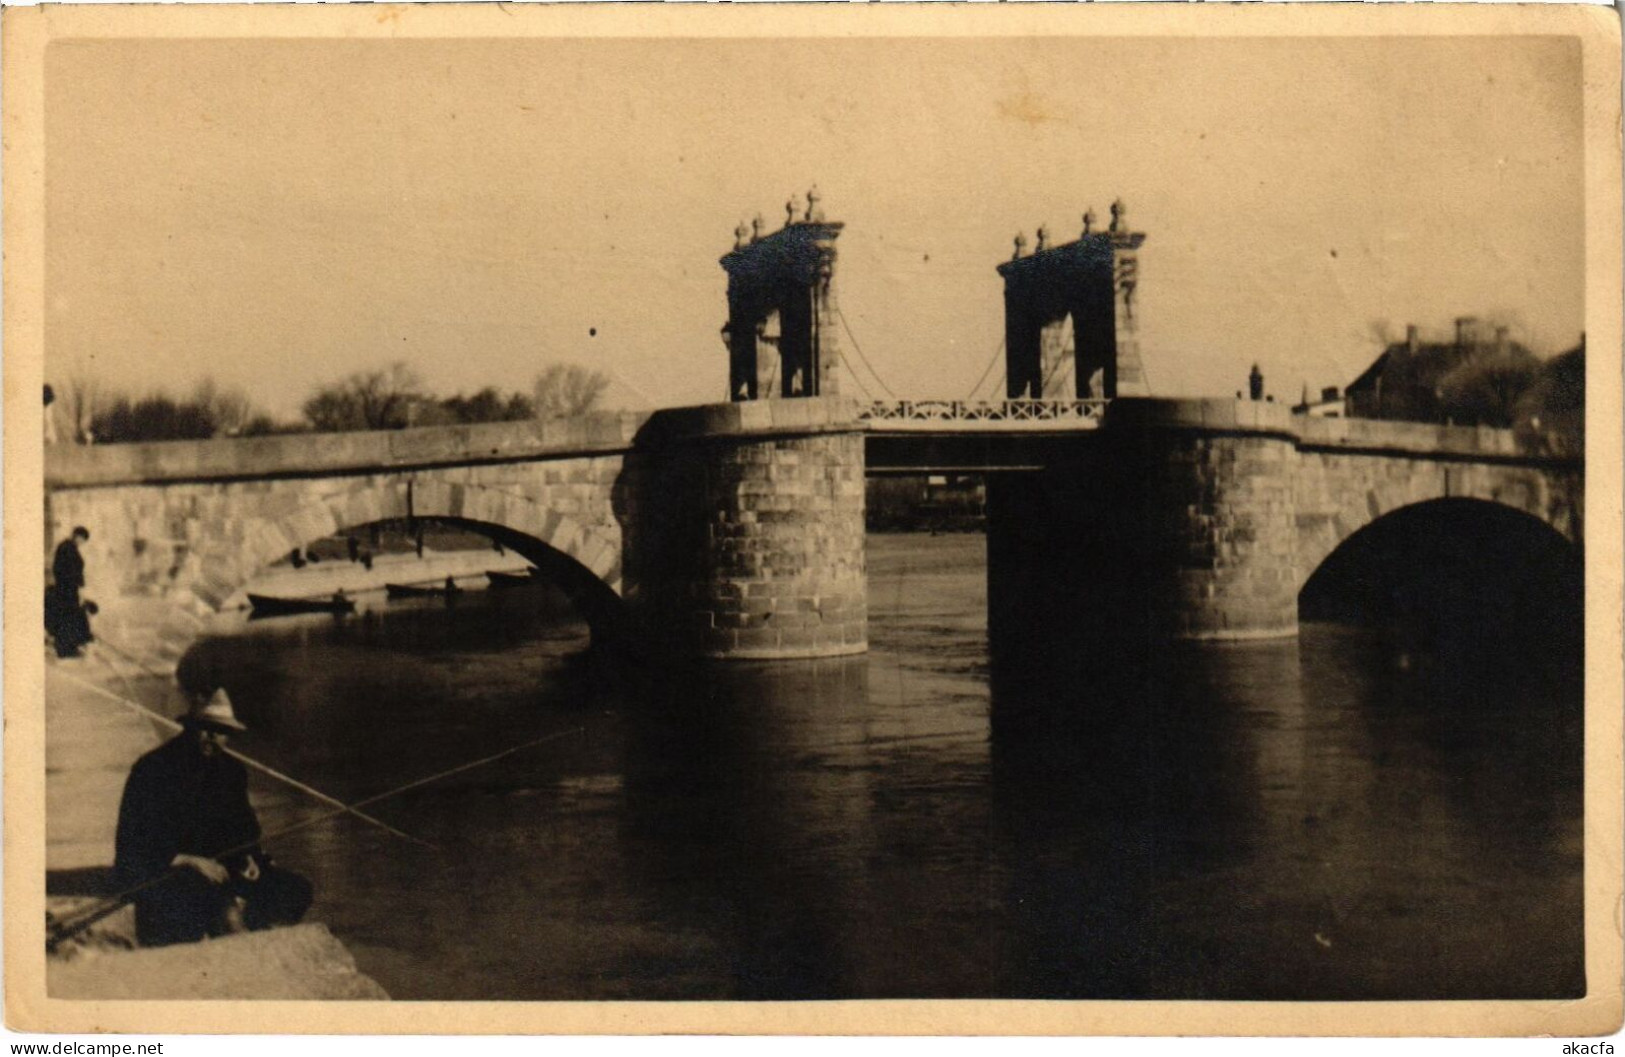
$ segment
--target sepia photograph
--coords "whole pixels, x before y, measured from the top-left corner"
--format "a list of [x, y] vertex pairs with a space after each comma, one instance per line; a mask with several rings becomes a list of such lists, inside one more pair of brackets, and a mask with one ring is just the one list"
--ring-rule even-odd
[[[1620, 1024], [1619, 19], [1608, 8], [1208, 11], [1005, 8], [611, 10], [447, 7], [6, 10], [6, 982], [8, 1023], [85, 1030], [1166, 1032], [1521, 1033], [1544, 1016], [1603, 1034]], [[274, 1027], [265, 999], [311, 1011]]]

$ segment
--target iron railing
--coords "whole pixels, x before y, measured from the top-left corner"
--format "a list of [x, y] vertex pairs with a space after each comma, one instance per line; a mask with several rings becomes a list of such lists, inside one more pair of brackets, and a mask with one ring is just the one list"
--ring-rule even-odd
[[884, 428], [888, 426], [907, 428], [912, 425], [937, 423], [970, 426], [985, 424], [994, 429], [1018, 423], [1051, 423], [1062, 426], [1090, 427], [1098, 425], [1108, 401], [1104, 399], [1069, 400], [1010, 399], [998, 401], [918, 400], [874, 401], [860, 412], [860, 418]]

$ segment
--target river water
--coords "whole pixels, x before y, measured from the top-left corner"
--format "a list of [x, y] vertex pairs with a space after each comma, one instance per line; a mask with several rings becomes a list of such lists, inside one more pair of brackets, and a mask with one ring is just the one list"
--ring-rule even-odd
[[[594, 660], [585, 626], [523, 591], [464, 597], [457, 606], [378, 602], [363, 616], [239, 622], [201, 644], [189, 662], [218, 670], [252, 731], [233, 742], [241, 750], [350, 802], [543, 738], [517, 752], [386, 799], [365, 810], [435, 847], [429, 849], [344, 816], [266, 841], [280, 862], [315, 879], [314, 918], [326, 922], [396, 999], [770, 999], [886, 997], [1433, 998], [1570, 996], [1583, 993], [1581, 723], [1577, 678], [1480, 679], [1372, 631], [1309, 623], [1298, 640], [1174, 652], [1157, 668], [1155, 692], [1098, 686], [1005, 689], [989, 676], [982, 537], [877, 535], [870, 538], [871, 652], [856, 659], [642, 674]], [[254, 791], [268, 833], [321, 815], [323, 806], [256, 776]], [[1003, 719], [1049, 711], [1068, 717], [1054, 728]]]

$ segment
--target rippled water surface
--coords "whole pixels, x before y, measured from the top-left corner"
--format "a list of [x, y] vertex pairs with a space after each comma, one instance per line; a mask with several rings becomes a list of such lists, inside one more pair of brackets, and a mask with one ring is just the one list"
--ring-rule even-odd
[[[538, 739], [540, 743], [382, 801], [366, 810], [434, 846], [431, 850], [344, 817], [269, 841], [279, 860], [317, 881], [315, 911], [397, 999], [980, 997], [1005, 996], [1336, 998], [1557, 996], [1582, 993], [1580, 714], [1575, 686], [1550, 677], [1486, 682], [1368, 631], [1308, 624], [1299, 640], [1171, 653], [1150, 686], [995, 687], [987, 660], [982, 537], [874, 536], [870, 542], [872, 652], [852, 660], [724, 667], [696, 673], [627, 673], [585, 658], [586, 627], [516, 593], [467, 599], [455, 609], [401, 602], [343, 622], [310, 617], [258, 622], [206, 642], [192, 661], [218, 668], [252, 731], [237, 746], [351, 802]], [[325, 810], [293, 792], [255, 780], [266, 830], [275, 831]], [[1009, 715], [1062, 716], [1060, 722], [1011, 723]]]

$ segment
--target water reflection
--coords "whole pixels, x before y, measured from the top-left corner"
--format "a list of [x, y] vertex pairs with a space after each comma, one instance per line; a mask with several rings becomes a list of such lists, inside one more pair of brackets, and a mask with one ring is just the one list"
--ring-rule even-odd
[[[989, 675], [980, 540], [876, 537], [871, 541], [872, 653], [842, 661], [638, 671], [585, 656], [585, 626], [501, 607], [396, 609], [377, 620], [260, 628], [211, 641], [190, 663], [215, 666], [255, 729], [243, 747], [321, 787], [355, 799], [542, 736], [558, 739], [377, 805], [380, 817], [443, 848], [431, 853], [347, 819], [306, 830], [277, 846], [286, 862], [321, 882], [316, 911], [399, 998], [1307, 997], [1553, 997], [1580, 992], [1580, 730], [1577, 687], [1536, 680], [1480, 685], [1374, 634], [1310, 625], [1300, 640], [1169, 652], [1148, 668], [1092, 679]], [[268, 829], [311, 810], [296, 795], [260, 789]]]

